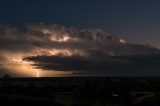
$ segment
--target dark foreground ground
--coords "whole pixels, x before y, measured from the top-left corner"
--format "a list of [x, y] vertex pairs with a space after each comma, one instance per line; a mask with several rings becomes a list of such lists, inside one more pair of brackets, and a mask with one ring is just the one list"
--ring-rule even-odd
[[0, 79], [0, 106], [18, 105], [25, 106], [37, 105], [56, 106], [160, 106], [160, 78], [158, 77], [103, 77], [72, 77], [68, 78], [4, 78]]

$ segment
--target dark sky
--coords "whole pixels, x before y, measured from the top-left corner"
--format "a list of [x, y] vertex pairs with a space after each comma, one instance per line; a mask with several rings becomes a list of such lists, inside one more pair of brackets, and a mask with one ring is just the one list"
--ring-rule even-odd
[[[140, 55], [144, 55], [159, 53], [159, 49], [151, 48], [148, 46], [138, 45], [126, 43], [126, 40], [133, 43], [148, 44], [160, 48], [159, 36], [160, 32], [159, 28], [160, 26], [160, 1], [156, 0], [0, 0], [0, 66], [0, 75], [7, 73], [13, 76], [46, 76], [67, 75], [75, 75], [79, 74], [86, 75], [137, 75], [160, 75], [159, 70], [159, 57], [137, 57], [135, 62], [131, 57], [121, 58], [114, 58], [114, 56]], [[12, 26], [19, 26], [17, 27], [6, 27], [2, 25], [8, 24]], [[131, 70], [132, 65], [136, 67]], [[113, 34], [119, 36], [109, 36]], [[145, 66], [141, 67], [144, 62]], [[31, 23], [39, 23], [37, 24], [29, 24]], [[47, 23], [45, 24], [38, 24], [40, 23]], [[140, 71], [136, 68], [139, 67]], [[107, 56], [113, 56], [112, 58]]]
[[159, 39], [160, 39], [159, 35], [160, 31], [159, 29], [160, 25], [160, 1], [156, 0], [0, 0], [0, 23], [5, 24], [20, 25], [24, 25], [30, 23], [35, 23], [44, 22], [50, 24], [62, 24], [68, 26], [73, 26], [83, 28], [100, 28], [118, 35], [123, 36], [132, 42], [140, 43], [144, 43], [144, 44], [148, 43], [158, 47], [160, 47]]

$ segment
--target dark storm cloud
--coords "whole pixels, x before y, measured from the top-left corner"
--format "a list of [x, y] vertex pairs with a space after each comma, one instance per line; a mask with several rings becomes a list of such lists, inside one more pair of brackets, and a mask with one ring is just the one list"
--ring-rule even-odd
[[127, 63], [129, 62], [121, 59], [116, 59], [109, 57], [106, 58], [106, 57], [101, 58], [93, 57], [94, 58], [90, 57], [72, 56], [71, 57], [55, 56], [34, 56], [32, 57], [25, 58], [26, 61], [34, 61], [35, 63], [34, 65], [41, 69], [52, 70], [56, 70], [61, 71], [61, 70], [65, 71], [69, 71], [87, 73], [94, 73], [92, 72], [102, 73], [106, 71], [116, 64], [117, 66], [118, 67]]
[[1, 25], [0, 28], [0, 54], [1, 52], [0, 59], [0, 64], [1, 64], [0, 68], [3, 70], [7, 70], [5, 73], [10, 72], [14, 69], [15, 71], [26, 70], [28, 70], [26, 68], [22, 67], [18, 69], [18, 64], [20, 64], [24, 66], [28, 63], [23, 63], [23, 58], [30, 56], [45, 55], [49, 56], [50, 55], [60, 55], [67, 56], [78, 55], [84, 57], [86, 57], [92, 54], [92, 51], [96, 52], [99, 51], [103, 53], [104, 53], [105, 50], [103, 46], [106, 46], [103, 44], [107, 44], [107, 40], [115, 40], [109, 38], [110, 34], [101, 30], [102, 29], [80, 29], [72, 27], [66, 27], [62, 25], [53, 25], [35, 24], [31, 24], [24, 27], [19, 28], [14, 26]]
[[[25, 27], [26, 28], [21, 28], [5, 26], [1, 26], [0, 29], [0, 52], [3, 53], [8, 52], [19, 53], [17, 52], [23, 53], [41, 50], [44, 49], [64, 49], [73, 50], [71, 51], [77, 50], [80, 52], [85, 52], [85, 53], [90, 55], [93, 51], [96, 52], [100, 52], [104, 54], [109, 54], [112, 52], [121, 52], [118, 54], [134, 54], [139, 51], [127, 48], [138, 48], [142, 49], [146, 47], [137, 47], [130, 45], [129, 46], [124, 44], [126, 41], [121, 38], [114, 36], [100, 29], [80, 29], [72, 27], [66, 27], [62, 25], [52, 25], [36, 24], [32, 24]], [[126, 47], [122, 50], [123, 52], [118, 51], [118, 49], [122, 49], [122, 47]], [[126, 50], [130, 50], [129, 52]], [[146, 48], [146, 49], [150, 50], [147, 48]], [[112, 53], [115, 54], [117, 53]]]
[[160, 61], [160, 57], [159, 55], [155, 55], [153, 56], [126, 56], [110, 57], [106, 57], [99, 59], [92, 57], [94, 58], [88, 58], [76, 56], [69, 57], [53, 56], [39, 56], [29, 57], [25, 59], [28, 61], [34, 61], [35, 63], [34, 65], [41, 69], [48, 70], [53, 70], [62, 71], [60, 70], [67, 71], [71, 71], [74, 73], [72, 74], [87, 75], [110, 75], [138, 75], [153, 75], [160, 74], [158, 70], [159, 70], [160, 66], [159, 67]]
[[[139, 66], [138, 64], [133, 61], [129, 59], [113, 58], [112, 56], [136, 55], [148, 55], [152, 54], [159, 53], [158, 49], [147, 46], [134, 44], [130, 44], [120, 37], [114, 36], [100, 29], [81, 29], [73, 27], [66, 27], [62, 25], [56, 25], [34, 24], [29, 25], [24, 27], [25, 28], [20, 28], [8, 26], [0, 26], [0, 50], [1, 54], [0, 59], [0, 63], [2, 66], [12, 60], [13, 62], [17, 64], [21, 63], [23, 58], [26, 61], [30, 61], [34, 62], [35, 68], [45, 70], [67, 71], [71, 71], [74, 73], [82, 74], [86, 75], [91, 74], [106, 74], [110, 73], [110, 74], [123, 72], [128, 70], [132, 65]], [[124, 70], [119, 72], [118, 69]]]
[[[108, 53], [110, 52], [109, 49], [113, 47], [109, 47], [114, 45], [119, 44], [121, 45], [121, 41], [120, 43], [121, 38], [117, 37], [113, 37], [108, 33], [100, 29], [80, 29], [72, 27], [66, 27], [62, 25], [52, 25], [36, 24], [32, 24], [22, 28], [20, 28], [8, 26], [0, 26], [0, 52], [3, 53], [9, 52], [14, 53], [29, 53], [33, 51], [43, 51], [43, 49], [64, 49], [71, 50], [72, 52], [76, 50], [77, 51], [82, 52], [89, 55], [92, 50]], [[105, 47], [108, 47], [107, 51]]]
[[[15, 27], [11, 27], [3, 26], [0, 27], [0, 51], [22, 52], [30, 51], [35, 49], [38, 48], [45, 48], [70, 49], [78, 48], [79, 49], [84, 49], [88, 47], [95, 46], [95, 41], [99, 42], [100, 43], [101, 41], [107, 39], [105, 38], [108, 34], [101, 30], [81, 30], [73, 28], [69, 28], [59, 25], [40, 25], [32, 24], [34, 25], [30, 25], [23, 29], [19, 29]], [[63, 37], [67, 37], [68, 41], [67, 42], [59, 41], [64, 39], [66, 39]]]

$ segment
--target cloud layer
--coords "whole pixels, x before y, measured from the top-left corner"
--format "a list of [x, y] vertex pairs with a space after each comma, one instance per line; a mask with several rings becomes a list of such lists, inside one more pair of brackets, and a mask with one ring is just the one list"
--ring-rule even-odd
[[73, 72], [69, 74], [72, 75], [78, 75], [97, 76], [159, 76], [160, 74], [159, 70], [160, 68], [159, 63], [160, 65], [160, 55], [138, 55], [140, 56], [137, 55], [133, 56], [126, 56], [106, 57], [99, 59], [101, 58], [88, 57], [90, 58], [75, 56], [70, 57], [52, 56], [35, 56], [26, 58], [26, 60], [33, 61], [34, 61], [35, 64], [34, 65], [38, 68], [46, 70], [62, 70], [66, 72], [68, 71], [72, 71]]
[[[53, 25], [35, 24], [31, 24], [21, 28], [10, 26], [0, 26], [0, 53], [1, 51], [0, 60], [0, 69], [5, 69], [1, 66], [8, 66], [4, 68], [10, 71], [10, 68], [6, 68], [14, 65], [12, 64], [18, 64], [16, 65], [22, 64], [26, 65], [25, 60], [33, 62], [32, 66], [36, 66], [37, 69], [48, 70], [67, 71], [71, 71], [74, 73], [83, 73], [88, 74], [90, 73], [101, 74], [109, 72], [111, 67], [114, 67], [114, 65], [122, 67], [124, 64], [128, 63], [128, 60], [116, 59], [110, 58], [109, 56], [142, 55], [147, 55], [160, 53], [158, 49], [152, 47], [128, 43], [127, 41], [119, 37], [115, 36], [100, 29], [81, 29], [73, 27], [66, 27], [62, 25]], [[21, 70], [16, 68], [15, 70]], [[17, 72], [20, 73], [20, 71]]]

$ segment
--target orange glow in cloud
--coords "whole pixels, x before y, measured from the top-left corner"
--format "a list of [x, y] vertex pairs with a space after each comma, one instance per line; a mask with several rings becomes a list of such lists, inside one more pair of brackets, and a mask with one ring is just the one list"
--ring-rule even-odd
[[119, 42], [121, 43], [125, 43], [127, 42], [123, 39], [120, 39]]
[[[8, 71], [7, 73], [11, 73], [11, 75], [13, 74], [18, 77], [20, 75], [22, 77], [38, 77], [36, 78], [41, 77], [57, 77], [64, 76], [72, 73], [70, 72], [64, 72], [63, 70], [61, 71], [51, 70], [53, 71], [47, 70], [43, 70], [38, 68], [34, 66], [34, 62], [26, 61], [23, 60], [24, 57], [35, 55], [35, 56], [38, 55], [43, 55], [40, 49], [39, 53], [35, 54], [37, 52], [26, 54], [28, 53], [24, 54], [18, 54], [10, 55], [10, 57], [7, 57], [7, 61], [3, 63], [4, 70], [5, 69], [9, 70]], [[52, 50], [48, 50], [48, 54], [51, 55], [59, 55], [70, 56], [73, 54], [68, 50], [58, 50], [54, 49]]]
[[69, 74], [71, 72], [67, 72], [67, 73], [62, 71], [54, 71], [42, 70], [37, 68], [32, 65], [35, 63], [31, 62], [23, 61], [19, 59], [14, 58], [10, 64], [8, 64], [6, 68], [7, 68], [13, 71], [13, 73], [16, 73], [21, 75], [21, 76], [25, 75], [23, 76], [34, 77], [48, 77], [63, 76], [68, 73]]
[[70, 37], [66, 36], [60, 37], [62, 38], [57, 38], [56, 36], [52, 36], [51, 39], [52, 41], [57, 42], [68, 42], [66, 41], [70, 40]]

